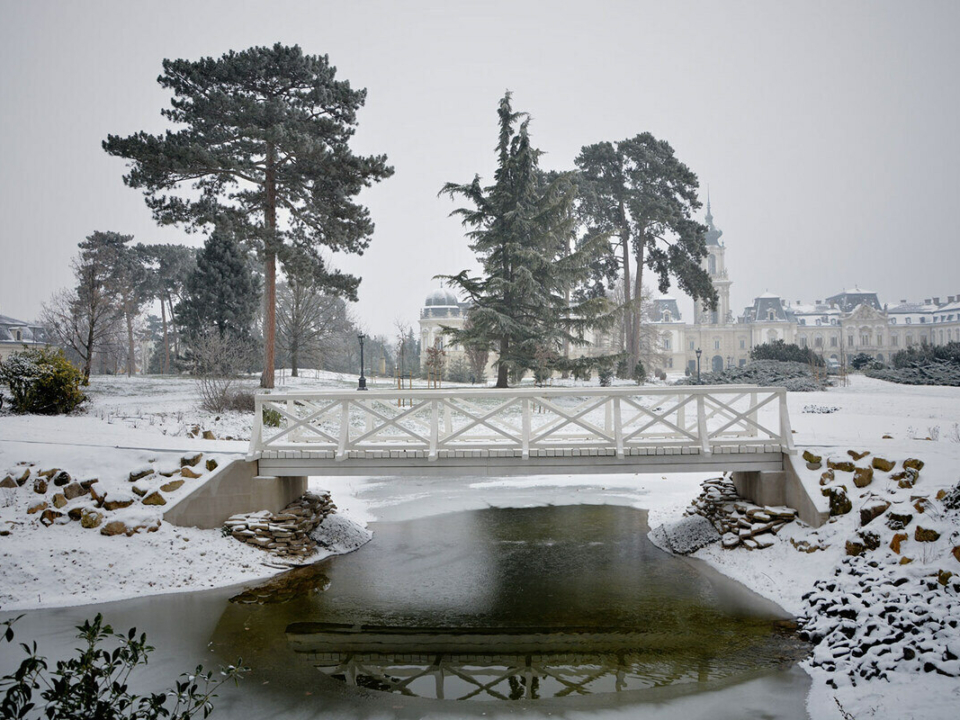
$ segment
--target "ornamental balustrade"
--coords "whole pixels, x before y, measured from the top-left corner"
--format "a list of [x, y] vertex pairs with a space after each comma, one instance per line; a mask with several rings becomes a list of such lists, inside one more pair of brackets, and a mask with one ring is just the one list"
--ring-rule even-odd
[[463, 388], [425, 390], [331, 390], [322, 392], [257, 394], [249, 459], [297, 457], [348, 461], [352, 458], [420, 458], [430, 462], [450, 457], [523, 458], [682, 454], [794, 452], [785, 388], [722, 386], [623, 387], [605, 388], [558, 387], [513, 389]]

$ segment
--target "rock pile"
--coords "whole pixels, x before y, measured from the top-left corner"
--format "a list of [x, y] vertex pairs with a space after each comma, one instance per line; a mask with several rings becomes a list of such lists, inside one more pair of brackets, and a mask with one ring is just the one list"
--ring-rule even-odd
[[[159, 528], [161, 521], [159, 517], [146, 520], [142, 513], [124, 514], [119, 518], [115, 513], [133, 507], [166, 505], [168, 497], [183, 488], [185, 483], [217, 468], [217, 461], [211, 458], [202, 463], [203, 454], [195, 453], [181, 457], [179, 464], [162, 467], [154, 460], [128, 473], [125, 482], [102, 482], [97, 478], [75, 480], [67, 470], [59, 468], [41, 469], [30, 463], [22, 463], [0, 481], [0, 487], [40, 496], [27, 503], [26, 514], [37, 517], [44, 526], [67, 524], [72, 521], [79, 521], [82, 527], [88, 529], [99, 529], [100, 533], [107, 536], [122, 535], [129, 536], [144, 530], [151, 532]], [[10, 530], [3, 530], [5, 536]]]
[[731, 549], [741, 546], [751, 550], [768, 548], [774, 544], [774, 535], [788, 523], [796, 519], [797, 512], [791, 508], [762, 506], [755, 505], [740, 498], [731, 479], [727, 478], [706, 479], [702, 484], [703, 490], [686, 512], [687, 515], [697, 514], [707, 518], [721, 535], [721, 543], [724, 548]]
[[279, 513], [273, 513], [266, 511], [231, 516], [225, 523], [226, 530], [235, 538], [245, 543], [271, 552], [282, 557], [305, 557], [314, 553], [318, 544], [309, 536], [327, 516], [335, 512], [336, 508], [328, 494], [319, 495], [308, 492], [292, 503]]
[[863, 556], [845, 557], [834, 573], [834, 578], [817, 581], [814, 591], [803, 596], [808, 608], [800, 619], [801, 628], [800, 637], [816, 646], [810, 661], [828, 672], [847, 675], [854, 685], [858, 679], [886, 678], [889, 672], [933, 672], [952, 677], [960, 677], [960, 579], [950, 573], [928, 576], [912, 574], [908, 568], [899, 565], [895, 571]]

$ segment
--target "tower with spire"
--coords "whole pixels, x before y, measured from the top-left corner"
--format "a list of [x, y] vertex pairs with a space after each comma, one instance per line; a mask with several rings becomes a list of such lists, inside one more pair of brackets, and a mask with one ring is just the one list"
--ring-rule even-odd
[[718, 305], [716, 311], [704, 310], [700, 315], [702, 324], [719, 325], [726, 325], [732, 322], [732, 314], [730, 304], [730, 287], [732, 283], [728, 278], [725, 266], [725, 245], [719, 241], [723, 232], [715, 226], [711, 208], [711, 202], [708, 188], [707, 209], [705, 219], [707, 224], [706, 243], [708, 254], [703, 261], [703, 267], [709, 274], [712, 282], [718, 294]]

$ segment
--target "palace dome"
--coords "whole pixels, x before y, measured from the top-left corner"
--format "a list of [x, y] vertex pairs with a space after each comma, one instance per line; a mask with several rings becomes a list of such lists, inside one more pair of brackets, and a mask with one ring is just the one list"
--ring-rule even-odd
[[454, 293], [446, 289], [438, 289], [431, 292], [427, 297], [424, 304], [425, 307], [459, 307], [459, 303]]

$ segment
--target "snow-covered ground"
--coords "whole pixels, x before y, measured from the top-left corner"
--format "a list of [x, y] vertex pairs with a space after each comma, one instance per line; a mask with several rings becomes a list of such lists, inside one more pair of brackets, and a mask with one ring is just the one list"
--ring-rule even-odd
[[[179, 467], [181, 457], [204, 453], [198, 468], [201, 475], [208, 459], [221, 463], [245, 453], [250, 419], [240, 414], [212, 415], [196, 408], [197, 388], [191, 379], [126, 378], [94, 378], [90, 402], [81, 415], [60, 418], [0, 416], [0, 477], [19, 476], [34, 463], [28, 483], [18, 488], [0, 488], [0, 534], [0, 610], [10, 610], [80, 604], [160, 593], [221, 586], [258, 579], [278, 571], [268, 555], [212, 531], [162, 525], [154, 532], [146, 531], [163, 508], [134, 506], [115, 511], [129, 525], [144, 528], [135, 534], [108, 537], [63, 518], [47, 528], [28, 509], [60, 488], [50, 488], [43, 498], [31, 489], [40, 470], [65, 469], [76, 482], [97, 477], [96, 489], [123, 501], [135, 485], [150, 492], [172, 479], [156, 473], [131, 483], [129, 473], [146, 470], [168, 472]], [[859, 491], [838, 471], [835, 483], [847, 485], [854, 510], [817, 531], [794, 524], [781, 532], [774, 546], [762, 551], [725, 551], [711, 545], [696, 556], [798, 615], [808, 610], [804, 597], [819, 580], [831, 578], [845, 556], [845, 543], [859, 531], [861, 507], [886, 493], [895, 508], [955, 486], [960, 478], [960, 388], [899, 386], [854, 375], [849, 386], [820, 393], [790, 393], [788, 400], [797, 446], [823, 456], [824, 469], [809, 472], [805, 479], [816, 494], [828, 458], [848, 461], [847, 450], [872, 453], [856, 463], [863, 467], [877, 456], [900, 463], [910, 457], [925, 462], [914, 489], [902, 489], [878, 470], [871, 486]], [[400, 520], [468, 509], [574, 503], [622, 504], [649, 509], [651, 526], [679, 518], [698, 492], [705, 475], [425, 479], [342, 478], [311, 483], [311, 490], [328, 489], [343, 515], [356, 521]], [[807, 705], [814, 720], [842, 717], [836, 701], [855, 717], [953, 718], [960, 703], [960, 681], [931, 673], [889, 673], [890, 680], [826, 683], [832, 677], [821, 667], [807, 667], [815, 681]], [[941, 536], [932, 549], [909, 538], [901, 554], [914, 560], [903, 572], [921, 577], [937, 570], [960, 573], [960, 562], [948, 552], [956, 528], [942, 512], [934, 519]], [[353, 387], [355, 377], [310, 373], [307, 378], [283, 378], [286, 388]], [[235, 440], [190, 438], [195, 426]], [[794, 548], [805, 541], [825, 548], [808, 554]], [[884, 559], [892, 530], [880, 532]], [[187, 486], [164, 493], [174, 500]], [[77, 498], [64, 511], [87, 502]]]

